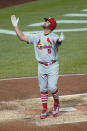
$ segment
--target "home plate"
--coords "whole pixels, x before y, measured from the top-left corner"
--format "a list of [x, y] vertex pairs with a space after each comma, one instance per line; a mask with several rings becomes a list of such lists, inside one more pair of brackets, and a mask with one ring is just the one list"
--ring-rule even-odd
[[66, 111], [76, 111], [77, 109], [73, 107], [66, 107], [64, 108], [60, 108], [60, 111], [63, 111], [61, 112]]

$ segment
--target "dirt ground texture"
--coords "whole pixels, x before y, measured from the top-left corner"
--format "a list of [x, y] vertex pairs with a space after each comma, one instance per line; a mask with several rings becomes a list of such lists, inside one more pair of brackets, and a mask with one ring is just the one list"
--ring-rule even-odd
[[[40, 97], [40, 93], [39, 89], [38, 80], [37, 78], [25, 78], [27, 79], [22, 79], [4, 80], [0, 80], [0, 113], [2, 113], [6, 107], [5, 103], [6, 104], [10, 103], [9, 102], [9, 101], [18, 100], [24, 100], [33, 98], [37, 98]], [[41, 126], [39, 127], [29, 123], [30, 122], [26, 119], [12, 119], [14, 120], [9, 120], [4, 122], [0, 122], [0, 131], [38, 131], [42, 130], [43, 131], [74, 131], [87, 131], [87, 122], [82, 122], [67, 124], [52, 125], [46, 126]], [[68, 76], [60, 76], [59, 80], [57, 85], [59, 90], [59, 95], [63, 96], [64, 95], [69, 95], [76, 94], [87, 93], [87, 73], [86, 75], [82, 75]], [[0, 8], [6, 8], [10, 6], [16, 5], [17, 4], [21, 4], [27, 2], [34, 1], [32, 0], [0, 0]], [[74, 106], [79, 110], [85, 112], [85, 117], [87, 116], [87, 112], [86, 114], [87, 109], [87, 105], [84, 104], [83, 106], [79, 105]], [[10, 106], [6, 108], [9, 108], [10, 110], [14, 110], [15, 106], [12, 107]], [[4, 102], [4, 106], [2, 108], [1, 104], [3, 104]], [[70, 106], [70, 103], [67, 102], [69, 101], [66, 101], [68, 106], [68, 103]], [[76, 100], [73, 100], [73, 104], [74, 102]], [[51, 96], [51, 94], [48, 95]], [[40, 113], [39, 111], [38, 113]], [[49, 121], [50, 123], [50, 120]]]
[[0, 0], [0, 8], [5, 8], [16, 5], [21, 4], [28, 2], [34, 1], [36, 0]]
[[[5, 101], [17, 99], [21, 99], [32, 98], [40, 97], [40, 92], [38, 83], [38, 79], [36, 78], [27, 78], [26, 79], [22, 79], [6, 80], [3, 81], [2, 79], [0, 82], [0, 101]], [[66, 95], [75, 94], [79, 93], [78, 94], [87, 92], [87, 75], [82, 75], [80, 76], [71, 76], [71, 77], [69, 76], [65, 77], [61, 76], [60, 75], [59, 80], [57, 85], [59, 90], [59, 95]]]
[[[26, 108], [25, 112], [20, 112], [23, 113], [28, 114], [33, 114], [33, 117], [32, 122], [39, 121], [39, 123], [43, 124], [43, 121], [40, 121], [38, 117], [37, 118], [34, 118], [35, 114], [37, 116], [38, 115], [39, 117], [41, 110], [41, 108], [39, 108], [38, 107], [38, 103], [37, 101], [35, 102], [35, 97], [36, 99], [40, 97], [40, 93], [39, 88], [38, 81], [37, 77], [33, 78], [33, 77], [28, 78], [14, 79], [0, 80], [0, 105], [4, 105], [5, 106], [1, 106], [0, 110], [1, 111], [5, 111], [6, 108], [7, 110], [7, 114], [9, 114], [9, 110], [11, 111], [15, 109], [17, 110], [15, 105], [14, 104], [15, 100], [19, 101], [18, 107], [21, 101], [21, 104]], [[5, 122], [0, 122], [0, 131], [22, 131], [26, 131], [31, 130], [29, 131], [40, 130], [44, 131], [46, 130], [50, 131], [52, 130], [57, 131], [55, 130], [62, 131], [74, 131], [72, 130], [79, 131], [86, 131], [87, 129], [87, 122], [81, 122], [69, 124], [63, 124], [43, 126], [36, 126], [31, 123], [31, 119], [27, 120], [28, 119], [11, 119], [13, 120], [3, 121]], [[79, 94], [83, 93], [87, 93], [87, 74], [83, 75], [78, 75], [72, 76], [74, 75], [68, 76], [60, 76], [59, 79], [57, 86], [58, 86], [60, 96], [66, 95]], [[66, 105], [68, 106], [72, 105], [71, 102], [75, 105], [73, 106], [78, 109], [77, 112], [78, 113], [74, 112], [73, 117], [76, 115], [75, 119], [80, 119], [83, 110], [84, 116], [86, 119], [87, 117], [87, 104], [81, 105], [83, 106], [77, 105], [81, 103], [81, 99], [76, 102], [76, 98], [75, 97], [72, 101], [66, 100], [66, 104], [63, 100], [62, 102], [62, 106]], [[34, 106], [39, 109], [35, 110], [34, 110], [32, 105], [32, 108], [30, 108], [32, 104], [31, 104], [29, 104], [29, 100], [32, 103], [34, 102], [36, 105]], [[52, 121], [52, 119], [54, 119], [53, 121], [55, 121], [56, 120], [53, 118], [46, 119], [51, 123]], [[10, 106], [9, 102], [11, 102], [12, 104], [12, 106]], [[23, 110], [21, 106], [19, 110]], [[63, 119], [67, 119], [67, 117], [63, 118], [62, 116]], [[34, 98], [34, 100], [32, 101], [30, 100]], [[4, 117], [5, 119], [5, 114], [6, 112], [4, 113]], [[56, 118], [56, 119], [58, 122], [58, 118]], [[45, 120], [45, 123], [46, 125], [46, 121]], [[48, 95], [51, 96], [51, 94]], [[0, 111], [0, 115], [1, 115], [1, 113]], [[61, 117], [61, 116], [62, 115], [58, 116]], [[23, 104], [25, 103], [26, 105]], [[22, 101], [20, 100], [24, 100]], [[34, 113], [38, 113], [36, 114]], [[70, 113], [69, 115], [71, 115]], [[13, 103], [12, 102], [13, 100]], [[5, 104], [2, 104], [3, 103]], [[15, 115], [15, 112], [14, 113]], [[10, 114], [11, 116], [11, 113]]]

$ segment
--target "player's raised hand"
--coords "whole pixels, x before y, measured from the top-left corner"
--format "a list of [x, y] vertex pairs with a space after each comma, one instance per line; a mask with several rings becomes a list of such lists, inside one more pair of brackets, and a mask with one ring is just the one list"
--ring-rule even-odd
[[59, 41], [64, 41], [64, 36], [62, 31], [61, 34], [59, 38]]
[[15, 15], [11, 15], [11, 21], [13, 26], [16, 27], [18, 25], [19, 19], [18, 17], [17, 19]]

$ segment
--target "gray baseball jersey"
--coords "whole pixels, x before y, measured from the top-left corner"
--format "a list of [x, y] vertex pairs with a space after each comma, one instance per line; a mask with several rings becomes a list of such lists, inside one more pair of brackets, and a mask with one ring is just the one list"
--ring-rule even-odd
[[34, 45], [35, 55], [37, 60], [42, 62], [46, 62], [44, 63], [48, 62], [48, 63], [52, 61], [53, 60], [58, 60], [58, 48], [56, 44], [54, 43], [54, 39], [59, 38], [59, 36], [55, 34], [53, 32], [48, 35], [45, 35], [42, 33], [33, 34], [29, 36], [29, 43], [33, 43]]
[[[57, 88], [56, 86], [58, 78], [59, 66], [58, 61], [57, 63], [58, 57], [58, 45], [54, 43], [54, 40], [59, 38], [59, 36], [55, 34], [53, 32], [47, 35], [44, 35], [44, 33], [33, 34], [29, 36], [29, 43], [33, 43], [34, 45], [35, 55], [37, 60], [39, 61], [38, 66], [38, 78], [40, 87], [40, 91], [43, 92], [47, 92], [49, 89], [51, 93], [55, 92]], [[53, 61], [51, 60], [56, 60], [56, 62], [52, 64], [50, 64], [47, 66], [43, 64], [39, 63], [41, 62], [46, 63], [50, 63]]]

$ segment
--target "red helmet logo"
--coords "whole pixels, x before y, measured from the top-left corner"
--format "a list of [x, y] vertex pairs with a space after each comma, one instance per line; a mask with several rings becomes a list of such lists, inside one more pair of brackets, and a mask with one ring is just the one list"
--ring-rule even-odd
[[44, 17], [45, 21], [49, 21], [50, 22], [49, 27], [50, 30], [54, 30], [56, 27], [57, 26], [56, 21], [54, 18], [50, 17], [51, 18], [45, 18]]

